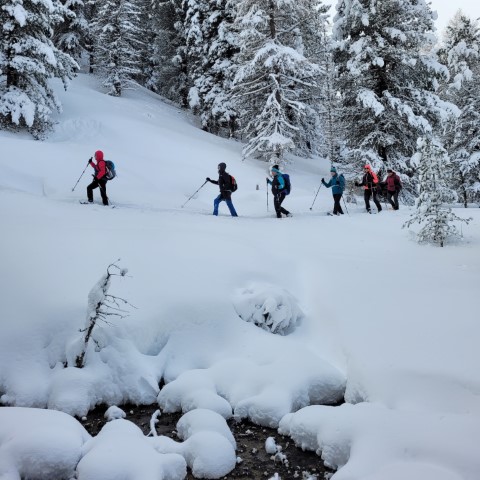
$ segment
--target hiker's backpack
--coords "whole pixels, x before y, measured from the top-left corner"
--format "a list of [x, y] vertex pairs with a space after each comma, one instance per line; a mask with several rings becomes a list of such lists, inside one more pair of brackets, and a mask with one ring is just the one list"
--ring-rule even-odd
[[231, 191], [234, 192], [238, 189], [238, 185], [234, 177], [230, 175], [231, 183]]
[[285, 195], [289, 195], [291, 190], [291, 185], [290, 178], [288, 174], [283, 174], [282, 172], [283, 179], [284, 177], [285, 185], [284, 189], [283, 191], [287, 194]]
[[373, 184], [376, 185], [380, 182], [379, 181], [377, 174], [372, 170], [370, 172], [373, 178]]
[[116, 177], [116, 173], [115, 166], [113, 162], [109, 160], [106, 160], [105, 163], [106, 168], [106, 172], [105, 176], [107, 180], [111, 180], [115, 178]]
[[338, 185], [342, 188], [342, 192], [344, 191], [346, 186], [346, 182], [345, 178], [343, 174], [339, 174], [338, 179]]

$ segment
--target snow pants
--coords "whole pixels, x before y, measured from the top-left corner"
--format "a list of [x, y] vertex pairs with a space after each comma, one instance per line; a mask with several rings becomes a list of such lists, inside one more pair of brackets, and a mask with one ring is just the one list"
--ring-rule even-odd
[[377, 196], [377, 192], [375, 188], [372, 190], [368, 189], [364, 191], [364, 197], [366, 209], [369, 213], [371, 209], [370, 204], [370, 199], [373, 193], [373, 200], [379, 213], [382, 209], [382, 208]]
[[[399, 208], [398, 197], [399, 193], [398, 191], [390, 192], [392, 191], [387, 191], [387, 199], [388, 201], [392, 206], [394, 210], [398, 210]], [[393, 196], [393, 201], [392, 199]]]
[[291, 213], [281, 206], [282, 202], [285, 200], [286, 194], [284, 193], [279, 193], [275, 195], [274, 196], [274, 207], [276, 212], [277, 218], [282, 218], [282, 213], [286, 215], [290, 214]]
[[342, 214], [344, 213], [341, 207], [340, 201], [342, 197], [342, 194], [333, 194], [334, 202], [333, 214]]
[[106, 190], [106, 186], [107, 180], [103, 178], [99, 180], [95, 178], [94, 179], [91, 184], [87, 186], [87, 197], [89, 202], [93, 202], [93, 190], [97, 188], [98, 187], [100, 188], [100, 192], [103, 203], [103, 205], [108, 205], [108, 199]]

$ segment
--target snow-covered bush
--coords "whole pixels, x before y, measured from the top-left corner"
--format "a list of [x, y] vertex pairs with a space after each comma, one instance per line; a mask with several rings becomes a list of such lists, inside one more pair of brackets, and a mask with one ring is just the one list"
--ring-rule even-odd
[[285, 335], [292, 332], [299, 323], [304, 315], [299, 307], [295, 298], [287, 291], [278, 287], [266, 285], [255, 285], [241, 290], [234, 299], [234, 307], [238, 315], [245, 321], [253, 323], [263, 329], [275, 334]]
[[[78, 350], [74, 355], [76, 359], [69, 358], [68, 363], [74, 363], [77, 368], [81, 368], [85, 366], [85, 357], [90, 346], [93, 343], [100, 347], [98, 340], [94, 335], [94, 328], [101, 322], [108, 323], [106, 318], [113, 317], [124, 318], [128, 312], [120, 308], [121, 305], [129, 305], [127, 301], [108, 293], [111, 285], [111, 278], [114, 276], [126, 276], [128, 269], [122, 269], [114, 263], [108, 266], [106, 274], [102, 276], [95, 286], [93, 287], [88, 296], [88, 304], [85, 328], [79, 331], [83, 334], [74, 344], [73, 349], [77, 348]], [[119, 273], [112, 273], [111, 269], [116, 271]], [[73, 357], [71, 353], [66, 357]]]

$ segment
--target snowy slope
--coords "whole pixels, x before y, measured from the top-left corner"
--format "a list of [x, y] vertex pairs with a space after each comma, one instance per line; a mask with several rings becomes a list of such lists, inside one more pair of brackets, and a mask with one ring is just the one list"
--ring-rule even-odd
[[[368, 422], [362, 422], [362, 405], [336, 409], [335, 424], [342, 434], [320, 436], [331, 428], [323, 411], [302, 411], [310, 426], [303, 432], [300, 419], [286, 417], [282, 427], [298, 441], [322, 453], [332, 465], [341, 466], [350, 459], [350, 447], [356, 451], [348, 470], [341, 469], [333, 478], [391, 478], [378, 472], [407, 468], [413, 478], [432, 478], [424, 463], [435, 465], [436, 478], [475, 478], [480, 466], [471, 446], [479, 443], [480, 430], [465, 426], [480, 424], [480, 396], [477, 297], [480, 268], [480, 210], [468, 209], [473, 219], [462, 242], [442, 248], [417, 246], [409, 232], [400, 228], [410, 213], [406, 207], [376, 215], [365, 215], [361, 201], [340, 219], [323, 215], [333, 204], [330, 192], [322, 188], [312, 213], [309, 209], [321, 177], [328, 177], [328, 163], [297, 159], [289, 168], [293, 191], [284, 204], [295, 216], [281, 221], [273, 217], [272, 197], [266, 212], [265, 163], [240, 160], [241, 144], [218, 138], [197, 129], [193, 119], [144, 90], [132, 91], [124, 98], [111, 98], [100, 92], [93, 78], [80, 76], [62, 97], [64, 109], [54, 134], [46, 142], [35, 142], [30, 137], [0, 132], [1, 287], [0, 292], [0, 392], [3, 403], [31, 407], [49, 407], [81, 415], [98, 403], [155, 403], [161, 377], [170, 382], [158, 398], [162, 408], [210, 408], [228, 417], [229, 410], [263, 424], [277, 426], [284, 415], [312, 403], [336, 402], [345, 392], [348, 403], [369, 402]], [[119, 258], [132, 277], [113, 281], [112, 291], [138, 307], [129, 317], [101, 330], [105, 348], [90, 357], [84, 370], [62, 368], [72, 342], [84, 324], [88, 292], [110, 263]], [[284, 289], [294, 296], [306, 317], [288, 337], [275, 336], [239, 319], [233, 302], [246, 287], [255, 290]], [[93, 153], [99, 148], [117, 165], [118, 178], [108, 184], [108, 195], [117, 208], [79, 205], [91, 175], [89, 167], [74, 193], [70, 191]], [[208, 176], [215, 178], [217, 164], [223, 161], [240, 186], [233, 199], [240, 218], [232, 219], [223, 203], [219, 218], [210, 215], [217, 187], [208, 183], [193, 200], [180, 207]], [[450, 455], [438, 455], [438, 438], [449, 438], [456, 432]], [[428, 449], [418, 441], [420, 431]], [[359, 419], [351, 429], [352, 416]], [[379, 442], [385, 449], [371, 447]]]

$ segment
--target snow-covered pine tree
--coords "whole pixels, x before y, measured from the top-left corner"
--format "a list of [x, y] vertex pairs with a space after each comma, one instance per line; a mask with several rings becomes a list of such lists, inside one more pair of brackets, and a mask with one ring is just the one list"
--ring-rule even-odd
[[443, 247], [446, 238], [459, 236], [458, 228], [451, 222], [463, 222], [468, 223], [470, 219], [463, 219], [454, 214], [448, 203], [455, 201], [457, 197], [454, 191], [449, 185], [451, 180], [448, 176], [449, 157], [447, 152], [440, 142], [430, 135], [417, 140], [418, 151], [412, 159], [418, 175], [419, 187], [419, 196], [416, 202], [416, 209], [409, 220], [403, 226], [408, 227], [417, 222], [423, 226], [417, 234], [418, 243], [434, 243]]
[[108, 90], [108, 95], [121, 96], [123, 90], [134, 87], [136, 83], [135, 78], [141, 73], [140, 56], [142, 42], [140, 36], [139, 21], [140, 13], [136, 2], [131, 0], [106, 0], [98, 7], [97, 18], [94, 23], [95, 43], [95, 61], [94, 70], [103, 80], [103, 84]]
[[6, 128], [25, 127], [37, 139], [43, 138], [52, 126], [51, 115], [54, 111], [61, 111], [61, 104], [48, 82], [55, 77], [62, 79], [65, 88], [67, 88], [69, 80], [73, 78], [78, 66], [72, 58], [55, 47], [52, 40], [54, 26], [61, 22], [65, 13], [64, 6], [57, 0], [4, 0], [0, 9], [0, 126]]
[[65, 0], [64, 5], [66, 12], [65, 19], [55, 30], [55, 45], [61, 50], [67, 53], [80, 64], [88, 42], [89, 34], [89, 23], [85, 15], [85, 4], [83, 0]]
[[185, 54], [185, 37], [183, 33], [184, 18], [185, 14], [182, 8], [182, 0], [151, 0], [151, 27], [155, 35], [149, 48], [150, 52], [149, 63], [145, 72], [145, 86], [155, 92], [184, 107], [188, 107], [187, 98], [188, 93]]
[[235, 61], [238, 50], [235, 32], [232, 27], [234, 16], [234, 1], [230, 0], [188, 0], [188, 7], [185, 22], [185, 26], [187, 49], [187, 59], [189, 67], [189, 78], [193, 84], [189, 91], [189, 106], [200, 116], [203, 129], [213, 133], [220, 134], [224, 132], [230, 137], [234, 135], [236, 125], [237, 113], [231, 94], [233, 78], [235, 71]]
[[480, 200], [480, 35], [478, 22], [472, 20], [459, 10], [447, 27], [444, 37], [444, 43], [440, 52], [441, 58], [445, 60], [451, 74], [451, 82], [445, 85], [444, 94], [446, 99], [456, 104], [460, 111], [459, 117], [449, 123], [445, 137], [446, 143], [451, 161], [456, 189], [465, 207], [467, 207], [469, 201]]
[[434, 32], [434, 15], [428, 2], [413, 0], [339, 0], [333, 28], [334, 58], [339, 70], [339, 83], [343, 108], [342, 115], [346, 123], [348, 158], [352, 168], [358, 168], [361, 163], [371, 163], [377, 171], [388, 166], [400, 173], [404, 186], [403, 193], [415, 191], [409, 180], [414, 171], [409, 161], [416, 149], [415, 139], [433, 131], [452, 114], [458, 112], [454, 105], [441, 100], [437, 93], [439, 80], [448, 76], [448, 69], [438, 61], [433, 50], [436, 39]]
[[342, 124], [340, 114], [340, 106], [336, 81], [336, 71], [332, 54], [332, 45], [327, 12], [328, 7], [318, 3], [316, 11], [311, 14], [308, 21], [300, 26], [304, 45], [304, 54], [306, 58], [321, 67], [316, 87], [308, 91], [312, 97], [308, 99], [308, 106], [315, 111], [307, 116], [307, 124], [300, 130], [311, 153], [318, 153], [328, 158], [332, 163], [336, 163], [342, 140]]
[[298, 48], [298, 36], [296, 30], [301, 23], [307, 21], [313, 4], [310, 0], [240, 0], [237, 4], [235, 24], [239, 33], [239, 67], [234, 80], [234, 90], [242, 125], [242, 131], [249, 140], [243, 150], [244, 157], [253, 156], [266, 158], [273, 163], [283, 163], [285, 152], [292, 151], [295, 147], [294, 139], [298, 133], [299, 123], [298, 118], [306, 114], [307, 106], [303, 100], [307, 89], [315, 88], [315, 79], [319, 73], [319, 67], [307, 60]]
[[295, 35], [295, 49], [300, 53], [310, 62], [318, 66], [318, 71], [316, 77], [305, 79], [312, 83], [312, 87], [304, 89], [302, 99], [306, 107], [305, 112], [295, 116], [293, 123], [299, 127], [293, 140], [295, 145], [294, 154], [306, 157], [316, 154], [328, 156], [332, 138], [328, 134], [333, 132], [332, 123], [334, 115], [332, 99], [334, 94], [334, 85], [329, 81], [333, 79], [333, 65], [330, 50], [331, 43], [329, 33], [330, 27], [327, 14], [329, 7], [318, 1], [311, 4], [309, 11], [308, 18], [295, 27], [293, 31]]

